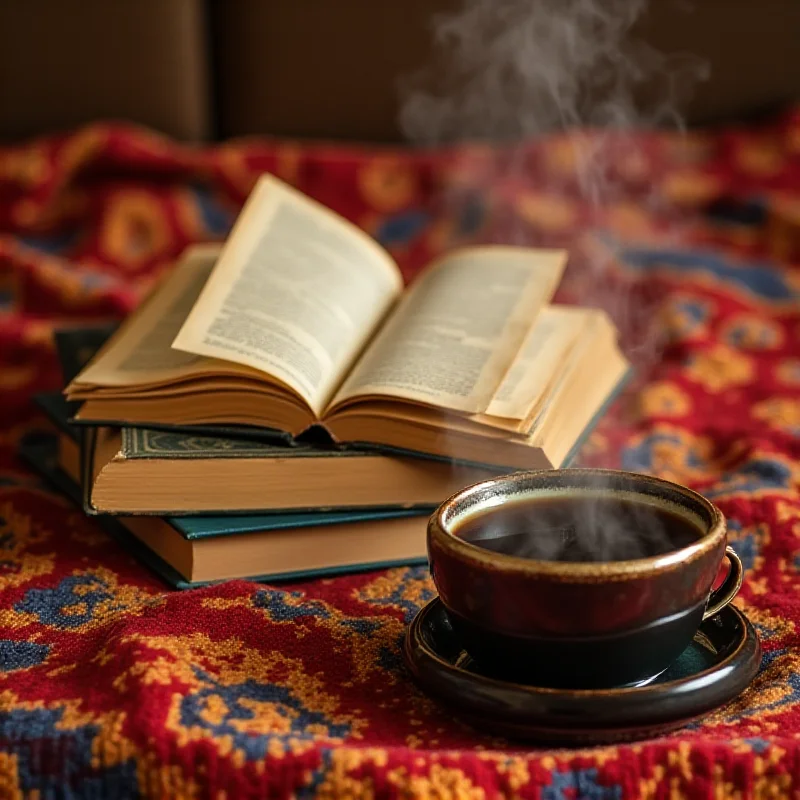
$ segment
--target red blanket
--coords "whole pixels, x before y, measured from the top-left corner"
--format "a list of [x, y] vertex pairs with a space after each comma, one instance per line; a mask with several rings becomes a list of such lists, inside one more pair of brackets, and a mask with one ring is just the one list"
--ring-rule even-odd
[[[502, 795], [549, 798], [779, 796], [800, 790], [800, 671], [796, 627], [800, 620], [800, 307], [800, 113], [790, 113], [766, 126], [675, 136], [645, 135], [613, 141], [588, 132], [582, 141], [614, 156], [576, 178], [574, 138], [556, 135], [512, 149], [464, 147], [428, 152], [359, 149], [258, 140], [191, 149], [131, 127], [98, 126], [0, 151], [0, 771], [0, 796], [83, 797], [401, 796], [478, 798]], [[747, 580], [737, 602], [756, 624], [765, 648], [762, 670], [750, 689], [730, 706], [664, 739], [596, 750], [547, 752], [490, 739], [451, 719], [408, 681], [398, 649], [406, 623], [434, 591], [425, 568], [401, 569], [279, 587], [241, 581], [185, 592], [170, 591], [65, 500], [43, 486], [16, 457], [16, 444], [26, 431], [47, 426], [30, 403], [31, 392], [60, 386], [50, 331], [65, 322], [122, 317], [189, 242], [223, 238], [258, 174], [270, 170], [354, 220], [392, 249], [409, 278], [434, 254], [465, 241], [509, 240], [570, 247], [571, 259], [561, 298], [604, 304], [616, 316], [640, 375], [585, 447], [582, 460], [651, 472], [708, 492], [730, 520], [731, 539], [746, 564]], [[581, 176], [601, 193], [596, 204]]]

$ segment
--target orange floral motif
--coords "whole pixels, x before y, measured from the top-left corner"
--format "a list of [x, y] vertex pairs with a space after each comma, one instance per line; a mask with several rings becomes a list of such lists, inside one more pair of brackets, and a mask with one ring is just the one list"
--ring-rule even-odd
[[[505, 777], [511, 789], [516, 792], [528, 783], [531, 777], [528, 761], [524, 756], [513, 756], [505, 753], [491, 752], [483, 752], [478, 756], [481, 760], [493, 763], [499, 774]], [[596, 750], [593, 754], [598, 762], [602, 761], [604, 754], [602, 750]], [[618, 756], [618, 751], [612, 747], [605, 751], [613, 756]]]
[[677, 417], [685, 416], [690, 413], [692, 406], [690, 396], [674, 383], [666, 381], [662, 381], [649, 385], [642, 391], [641, 398], [642, 413], [646, 416]]
[[55, 324], [52, 320], [31, 320], [24, 328], [22, 332], [23, 341], [26, 345], [39, 347], [50, 350], [54, 350], [54, 330], [64, 324], [68, 324], [69, 320], [62, 320]]
[[0, 156], [0, 181], [6, 181], [17, 184], [25, 188], [29, 189], [48, 180], [52, 170], [47, 152], [41, 147], [34, 145], [16, 150], [12, 150]]
[[661, 184], [661, 192], [666, 199], [677, 206], [700, 206], [708, 203], [722, 192], [722, 186], [719, 179], [711, 175], [705, 174], [699, 171], [688, 170], [674, 172], [666, 177]]
[[691, 360], [687, 367], [687, 375], [710, 392], [717, 393], [733, 387], [747, 384], [752, 378], [755, 370], [753, 361], [747, 356], [726, 345], [719, 343], [711, 348], [696, 354]]
[[796, 627], [795, 623], [786, 617], [777, 614], [767, 608], [760, 607], [746, 600], [744, 596], [740, 595], [736, 599], [736, 605], [744, 611], [752, 623], [762, 629], [769, 632], [770, 637], [782, 638], [795, 635]]
[[4, 390], [12, 391], [30, 384], [37, 372], [38, 366], [34, 363], [29, 363], [19, 366], [6, 366], [0, 373], [0, 388]]
[[768, 176], [776, 174], [781, 168], [783, 161], [783, 157], [777, 142], [762, 140], [743, 142], [736, 148], [735, 155], [737, 164], [743, 171], [760, 176]]
[[147, 596], [146, 592], [135, 587], [119, 585], [116, 574], [108, 568], [98, 566], [89, 571], [75, 570], [72, 574], [63, 579], [57, 587], [39, 592], [25, 598], [11, 609], [0, 611], [0, 621], [13, 626], [37, 623], [57, 629], [62, 629], [86, 632], [105, 625], [121, 614], [134, 615], [140, 612]]
[[525, 192], [516, 200], [518, 213], [527, 223], [538, 229], [551, 232], [561, 232], [569, 230], [574, 226], [577, 216], [577, 205], [570, 199], [556, 195], [538, 194], [531, 192]]
[[386, 213], [395, 212], [409, 205], [416, 197], [418, 190], [417, 176], [408, 163], [402, 160], [387, 157], [377, 158], [363, 166], [358, 173], [358, 185], [365, 200], [374, 210]]
[[553, 137], [542, 142], [541, 144], [545, 169], [550, 173], [566, 179], [572, 179], [577, 178], [596, 147], [591, 138], [580, 133], [572, 132], [567, 134]]
[[[3, 568], [2, 585], [6, 588], [22, 585], [36, 578], [51, 574], [54, 568], [54, 559], [52, 554], [37, 554], [37, 546], [49, 539], [52, 533], [33, 523], [30, 517], [14, 511], [10, 502], [0, 502], [0, 516], [0, 521], [0, 541], [4, 542], [0, 550], [2, 554]], [[13, 629], [23, 624], [14, 611], [0, 608], [0, 625], [5, 625]]]
[[[273, 651], [262, 652], [244, 647], [237, 638], [215, 641], [202, 634], [192, 634], [184, 637], [135, 637], [124, 641], [125, 648], [143, 648], [160, 654], [145, 673], [132, 669], [128, 675], [136, 681], [169, 685], [177, 681], [184, 685], [184, 692], [173, 693], [167, 723], [180, 744], [204, 741], [217, 747], [221, 754], [233, 756], [240, 764], [255, 754], [280, 756], [288, 752], [299, 754], [311, 748], [315, 739], [340, 740], [345, 735], [357, 737], [365, 722], [356, 715], [340, 713], [337, 695], [326, 690], [320, 675], [306, 671], [300, 662]], [[199, 661], [204, 665], [199, 671], [190, 665]]]
[[[800, 667], [800, 658], [794, 653], [785, 653], [772, 660], [754, 680], [745, 693], [736, 698], [733, 703], [709, 715], [704, 722], [711, 729], [717, 726], [729, 724], [743, 714], [752, 714], [755, 709], [760, 720], [779, 712], [785, 701], [794, 694], [793, 688], [783, 677], [789, 674], [794, 674]], [[787, 796], [779, 791], [765, 795], [775, 797]], [[755, 625], [759, 624], [756, 618]]]
[[630, 453], [639, 454], [635, 462], [624, 465], [629, 468], [642, 469], [651, 474], [682, 483], [695, 480], [706, 480], [719, 468], [714, 462], [714, 442], [707, 437], [695, 436], [677, 426], [665, 423], [654, 425], [653, 432], [632, 441]]
[[130, 267], [137, 267], [163, 252], [169, 244], [170, 237], [163, 206], [158, 198], [145, 192], [126, 191], [110, 199], [106, 211], [106, 218], [101, 245], [104, 255], [115, 262]]
[[752, 411], [754, 417], [765, 422], [771, 426], [795, 434], [800, 434], [800, 400], [792, 397], [772, 397], [755, 405]]
[[702, 338], [708, 334], [708, 321], [714, 311], [714, 306], [709, 300], [676, 292], [666, 300], [661, 310], [659, 324], [671, 340], [683, 341]]
[[23, 800], [23, 795], [18, 778], [18, 757], [11, 753], [0, 753], [0, 796], [13, 800]]
[[652, 234], [655, 229], [652, 217], [645, 208], [630, 202], [621, 202], [609, 206], [605, 213], [605, 221], [607, 226], [619, 236], [633, 238], [639, 240]]
[[574, 175], [576, 168], [576, 162], [575, 147], [568, 137], [555, 137], [542, 143], [543, 160], [548, 171], [558, 173], [564, 175]]
[[372, 779], [358, 776], [358, 771], [365, 766], [383, 769], [387, 766], [389, 760], [387, 751], [383, 749], [366, 747], [355, 749], [348, 748], [333, 750], [331, 754], [331, 764], [319, 786], [318, 796], [320, 800], [338, 800], [338, 798], [349, 798], [353, 800], [372, 800], [376, 797]]
[[405, 768], [398, 768], [390, 771], [388, 776], [389, 782], [400, 790], [403, 795], [410, 797], [441, 798], [458, 798], [458, 800], [486, 800], [486, 793], [480, 785], [476, 785], [462, 770], [454, 767], [449, 768], [439, 764], [433, 763], [427, 775], [410, 774]]

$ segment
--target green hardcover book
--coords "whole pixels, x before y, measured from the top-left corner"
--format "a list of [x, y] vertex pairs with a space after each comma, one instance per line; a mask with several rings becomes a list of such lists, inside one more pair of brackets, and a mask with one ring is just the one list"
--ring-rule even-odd
[[[329, 512], [223, 517], [162, 518], [152, 517], [100, 517], [96, 521], [130, 553], [172, 587], [182, 589], [233, 578], [274, 582], [309, 578], [426, 562], [425, 535], [427, 515], [399, 510], [387, 512], [369, 511], [351, 513]], [[50, 484], [79, 505], [83, 502], [80, 487], [59, 447], [71, 437], [50, 435], [25, 438], [20, 445], [20, 455]]]
[[260, 441], [200, 436], [138, 428], [102, 428], [92, 428], [84, 432], [81, 470], [85, 509], [88, 514], [176, 515], [249, 513], [306, 510], [415, 508], [428, 511], [464, 486], [492, 476], [497, 471], [461, 468], [454, 470], [450, 464], [377, 452], [365, 453], [300, 445], [287, 448]]

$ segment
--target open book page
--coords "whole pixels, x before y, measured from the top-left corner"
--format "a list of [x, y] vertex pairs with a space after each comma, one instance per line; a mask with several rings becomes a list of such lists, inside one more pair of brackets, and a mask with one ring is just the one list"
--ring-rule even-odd
[[181, 260], [134, 313], [125, 322], [99, 353], [76, 378], [75, 385], [128, 386], [176, 378], [188, 373], [201, 371], [202, 365], [207, 359], [172, 349], [171, 344], [202, 289], [217, 260], [221, 249], [219, 245], [198, 245], [188, 248]]
[[389, 255], [362, 230], [275, 178], [265, 175], [254, 188], [204, 289], [172, 345], [179, 350], [247, 365], [270, 375], [295, 391], [318, 416], [403, 288], [401, 274]]
[[473, 414], [485, 412], [543, 306], [549, 301], [561, 277], [565, 261], [563, 252], [489, 245], [453, 253], [432, 266], [414, 284], [351, 373], [332, 405], [370, 396], [401, 398], [451, 410]]
[[592, 421], [604, 403], [624, 378], [630, 366], [617, 344], [617, 333], [610, 320], [603, 312], [594, 312], [587, 332], [571, 354], [566, 374], [549, 393], [542, 412], [535, 421], [527, 439], [529, 445], [545, 449], [550, 459], [557, 464], [561, 463], [576, 440]]
[[[614, 385], [621, 377], [616, 374], [618, 363], [624, 363], [616, 344], [617, 331], [607, 314], [599, 309], [583, 309], [585, 319], [583, 333], [567, 355], [555, 381], [550, 386], [538, 404], [535, 415], [527, 420], [527, 438], [541, 444], [541, 433], [547, 428], [552, 436], [554, 417], [563, 416], [567, 408], [566, 401], [568, 397], [572, 406], [586, 406], [594, 382], [602, 382], [611, 373]], [[576, 383], [581, 386], [581, 391], [575, 391]]]
[[550, 306], [543, 309], [486, 411], [489, 416], [519, 421], [528, 418], [544, 396], [548, 386], [556, 377], [568, 356], [570, 350], [580, 336], [586, 321], [586, 315], [582, 310], [558, 306]]

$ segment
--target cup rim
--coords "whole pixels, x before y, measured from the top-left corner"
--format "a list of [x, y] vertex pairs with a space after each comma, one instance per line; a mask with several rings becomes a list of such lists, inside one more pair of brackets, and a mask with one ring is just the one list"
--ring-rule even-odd
[[[488, 565], [500, 566], [505, 570], [521, 574], [580, 579], [623, 579], [667, 571], [690, 562], [714, 549], [727, 536], [726, 520], [720, 509], [704, 496], [681, 484], [646, 474], [614, 469], [592, 468], [564, 468], [521, 471], [494, 477], [466, 486], [441, 503], [428, 520], [428, 537], [437, 536], [438, 542], [457, 555]], [[670, 489], [702, 507], [711, 521], [704, 535], [687, 546], [655, 556], [626, 560], [591, 562], [550, 561], [517, 556], [489, 550], [462, 539], [449, 529], [446, 520], [456, 506], [470, 496], [497, 485], [519, 484], [562, 473], [579, 476], [615, 476], [640, 483], [644, 483]]]

